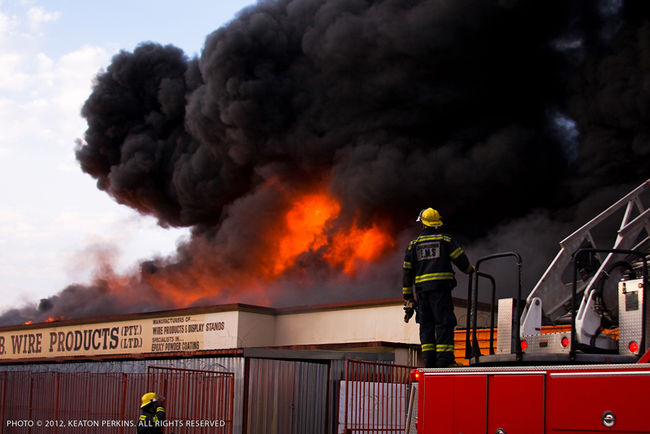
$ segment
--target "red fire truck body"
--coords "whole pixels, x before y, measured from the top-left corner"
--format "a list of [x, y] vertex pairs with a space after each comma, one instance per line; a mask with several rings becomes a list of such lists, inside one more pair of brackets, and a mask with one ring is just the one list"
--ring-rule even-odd
[[[561, 242], [561, 250], [526, 299], [521, 296], [521, 256], [511, 251], [479, 259], [469, 283], [466, 337], [466, 356], [471, 366], [440, 369], [420, 369], [412, 373], [415, 381], [406, 432], [414, 433], [413, 421], [417, 421], [417, 434], [530, 434], [611, 432], [616, 433], [650, 433], [650, 312], [644, 296], [648, 286], [648, 262], [650, 254], [650, 181], [649, 179]], [[498, 300], [498, 328], [494, 326], [496, 285], [494, 276], [479, 271], [482, 261], [515, 257], [518, 271], [518, 292], [514, 298]], [[477, 335], [477, 299], [481, 278], [492, 282], [492, 310], [489, 354], [482, 354]], [[612, 219], [620, 223], [615, 233], [608, 237], [597, 231], [600, 226], [611, 233]], [[572, 267], [573, 281], [568, 278]]]
[[600, 365], [554, 366], [462, 368], [419, 370], [417, 434], [460, 433], [466, 434], [483, 433], [494, 433], [498, 434], [519, 433], [532, 434], [601, 432], [650, 433], [650, 405], [647, 398], [650, 387], [650, 363], [619, 365], [604, 364]]

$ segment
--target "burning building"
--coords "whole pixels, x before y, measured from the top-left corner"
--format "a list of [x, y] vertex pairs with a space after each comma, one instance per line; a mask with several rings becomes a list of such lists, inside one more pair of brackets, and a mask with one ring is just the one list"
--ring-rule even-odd
[[[168, 417], [177, 423], [175, 432], [264, 433], [274, 431], [286, 433], [326, 433], [341, 432], [345, 417], [338, 412], [347, 405], [345, 389], [352, 368], [402, 371], [402, 381], [408, 378], [408, 367], [417, 364], [418, 328], [414, 322], [404, 323], [402, 305], [398, 299], [281, 309], [235, 304], [32, 324], [0, 328], [0, 412], [7, 421], [61, 420], [61, 428], [80, 420], [96, 424], [98, 433], [130, 432], [115, 424], [125, 424], [137, 418], [138, 398], [153, 387], [170, 401]], [[13, 425], [9, 422], [0, 426], [0, 432], [51, 432], [50, 427]], [[219, 430], [211, 428], [201, 431], [185, 425], [192, 420], [218, 423]], [[459, 358], [464, 357], [464, 349], [461, 345], [457, 351]], [[485, 322], [489, 312], [481, 312], [481, 323]], [[403, 404], [391, 407], [393, 411], [403, 411]], [[83, 411], [78, 408], [80, 400], [85, 402]], [[394, 318], [396, 326], [388, 322], [386, 318]], [[47, 399], [42, 403], [41, 387]], [[403, 393], [407, 384], [399, 385]]]
[[[72, 321], [117, 314], [135, 314], [128, 321], [164, 316], [160, 311], [230, 305], [238, 316], [243, 302], [255, 305], [252, 313], [275, 325], [273, 339], [255, 341], [252, 346], [321, 345], [322, 341], [277, 340], [277, 325], [292, 317], [287, 307], [399, 297], [403, 249], [418, 230], [414, 220], [420, 210], [431, 205], [440, 211], [449, 230], [458, 232], [471, 259], [503, 249], [521, 251], [526, 269], [527, 289], [543, 271], [562, 236], [647, 177], [647, 160], [650, 153], [650, 3], [643, 0], [502, 0], [488, 1], [466, 0], [264, 0], [240, 12], [231, 22], [207, 36], [201, 56], [191, 59], [175, 46], [144, 42], [132, 52], [121, 51], [95, 79], [93, 90], [81, 112], [89, 125], [75, 152], [82, 170], [97, 181], [97, 187], [119, 203], [156, 218], [162, 227], [188, 227], [192, 235], [171, 255], [144, 259], [133, 273], [118, 274], [103, 266], [92, 283], [74, 284], [37, 304], [4, 312], [0, 323], [11, 328], [26, 322]], [[212, 354], [176, 354], [190, 366], [241, 363], [231, 370], [243, 373], [245, 356]], [[244, 343], [209, 350], [243, 351]], [[150, 341], [150, 354], [162, 343]], [[394, 327], [405, 327], [397, 315]]]
[[144, 259], [137, 272], [118, 276], [107, 267], [92, 283], [72, 285], [36, 306], [9, 311], [2, 316], [3, 324], [221, 303], [237, 302], [281, 306], [390, 297], [398, 292], [402, 247], [417, 231], [412, 218], [426, 205], [439, 209], [448, 227], [462, 235], [470, 255], [497, 244], [531, 250], [530, 283], [540, 274], [558, 242], [538, 235], [540, 231], [563, 233], [648, 176], [645, 161], [650, 150], [648, 124], [649, 6], [642, 0], [557, 1], [361, 1], [265, 0], [240, 12], [231, 22], [208, 35], [200, 57], [190, 59], [177, 47], [144, 42], [132, 52], [121, 51], [98, 77], [81, 113], [89, 125], [75, 152], [82, 170], [97, 180], [97, 187], [122, 204], [157, 218], [162, 227], [190, 227], [191, 235], [172, 256]]

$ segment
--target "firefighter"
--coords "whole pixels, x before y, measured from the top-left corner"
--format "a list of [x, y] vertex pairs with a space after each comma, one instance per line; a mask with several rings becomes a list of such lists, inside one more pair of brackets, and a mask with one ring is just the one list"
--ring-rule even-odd
[[421, 211], [416, 221], [423, 225], [422, 231], [418, 237], [410, 242], [407, 248], [403, 265], [403, 281], [402, 294], [405, 301], [406, 321], [409, 316], [409, 309], [417, 309], [417, 320], [420, 325], [420, 338], [423, 357], [426, 367], [440, 367], [457, 366], [454, 355], [454, 329], [457, 323], [454, 313], [451, 292], [456, 285], [452, 263], [460, 270], [467, 274], [474, 270], [462, 248], [450, 235], [439, 230], [443, 223], [439, 212], [431, 207]]
[[166, 418], [165, 409], [163, 405], [164, 400], [165, 399], [155, 393], [151, 392], [144, 394], [141, 398], [141, 413], [137, 425], [137, 434], [163, 434], [162, 426]]

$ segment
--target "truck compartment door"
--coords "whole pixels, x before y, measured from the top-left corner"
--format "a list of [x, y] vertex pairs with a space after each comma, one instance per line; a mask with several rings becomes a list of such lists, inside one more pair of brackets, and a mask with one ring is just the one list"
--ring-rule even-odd
[[418, 418], [419, 427], [418, 432], [422, 434], [475, 433], [484, 433], [486, 420], [486, 395], [487, 377], [483, 375], [424, 375], [424, 393], [419, 396], [423, 399], [422, 408]]
[[544, 434], [544, 392], [545, 378], [544, 374], [495, 374], [482, 373], [445, 375], [441, 373], [424, 375], [424, 387], [420, 396], [423, 401], [418, 420], [420, 434], [494, 433], [498, 432], [513, 433]]
[[544, 434], [544, 394], [545, 374], [505, 374], [489, 376], [487, 433], [495, 433], [499, 432], [508, 433]]
[[562, 433], [579, 431], [602, 432], [650, 433], [650, 413], [648, 409], [647, 395], [650, 388], [650, 371], [631, 371], [625, 372], [591, 372], [551, 373], [548, 382], [548, 390], [547, 425], [552, 433]]

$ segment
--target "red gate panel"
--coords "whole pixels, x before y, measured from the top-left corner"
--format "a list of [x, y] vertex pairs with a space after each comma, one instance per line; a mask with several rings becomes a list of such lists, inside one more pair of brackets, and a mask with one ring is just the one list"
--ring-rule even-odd
[[33, 434], [80, 432], [92, 434], [134, 433], [140, 410], [141, 396], [148, 392], [155, 392], [166, 398], [168, 432], [179, 434], [211, 433], [232, 434], [233, 423], [234, 373], [157, 368], [146, 374], [128, 373], [16, 372], [3, 372], [0, 376], [0, 414], [2, 418], [0, 433]]
[[409, 375], [412, 367], [399, 365], [364, 361], [348, 360], [346, 364], [346, 379], [341, 385], [341, 393], [343, 398], [343, 407], [339, 417], [339, 422], [343, 427], [342, 432], [346, 434], [389, 433], [403, 433], [405, 428], [410, 389]]

